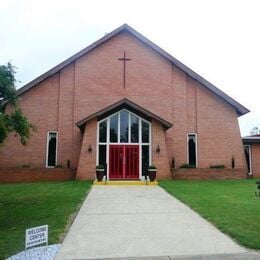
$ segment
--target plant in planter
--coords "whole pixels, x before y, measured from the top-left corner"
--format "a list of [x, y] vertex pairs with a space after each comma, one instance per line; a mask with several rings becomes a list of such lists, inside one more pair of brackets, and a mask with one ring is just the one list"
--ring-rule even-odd
[[153, 182], [156, 178], [157, 169], [156, 166], [152, 165], [151, 164], [148, 168], [148, 173], [150, 181]]
[[196, 168], [196, 165], [192, 164], [190, 164], [184, 163], [186, 164], [183, 164], [179, 167], [181, 168], [185, 168], [183, 169], [190, 168]]
[[55, 168], [62, 168], [64, 167], [60, 164], [59, 164], [54, 167]]
[[96, 168], [96, 177], [98, 181], [102, 181], [104, 174], [104, 166], [102, 165], [97, 165]]

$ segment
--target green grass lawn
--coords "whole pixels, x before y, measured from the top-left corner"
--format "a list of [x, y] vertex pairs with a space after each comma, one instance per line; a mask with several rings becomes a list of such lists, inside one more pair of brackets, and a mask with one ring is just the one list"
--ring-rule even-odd
[[160, 186], [193, 209], [206, 219], [213, 223], [218, 228], [235, 239], [240, 244], [253, 249], [260, 249], [260, 198], [256, 198], [254, 193], [256, 190], [255, 180], [228, 180], [220, 181], [216, 180], [208, 181], [190, 181], [160, 181]]
[[84, 199], [91, 186], [91, 182], [87, 181], [68, 181], [64, 182], [49, 182], [39, 183], [17, 184], [0, 184], [0, 259], [3, 259], [24, 249], [25, 233], [25, 229], [35, 226], [49, 224], [49, 244], [59, 243], [67, 225], [69, 224], [70, 218], [74, 212], [78, 210], [80, 205]]

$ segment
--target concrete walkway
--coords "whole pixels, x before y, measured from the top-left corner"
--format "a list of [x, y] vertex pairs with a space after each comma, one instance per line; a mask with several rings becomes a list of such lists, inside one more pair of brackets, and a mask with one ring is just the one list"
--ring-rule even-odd
[[[213, 226], [189, 208], [170, 195], [161, 188], [156, 186], [94, 186], [83, 204], [58, 253], [55, 259], [93, 259], [112, 258], [147, 257], [157, 259], [172, 259], [166, 256], [180, 257], [218, 255], [228, 254], [230, 259], [230, 254], [236, 256], [244, 255], [247, 251], [218, 230]], [[198, 259], [210, 259], [208, 258], [195, 258]]]

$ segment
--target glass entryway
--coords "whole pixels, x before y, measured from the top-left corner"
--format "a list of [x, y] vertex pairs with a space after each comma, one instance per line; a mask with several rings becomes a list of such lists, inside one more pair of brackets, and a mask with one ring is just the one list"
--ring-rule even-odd
[[123, 109], [103, 119], [98, 122], [98, 136], [97, 159], [97, 164], [106, 166], [108, 179], [141, 179], [151, 162], [151, 123], [139, 116], [125, 109]]

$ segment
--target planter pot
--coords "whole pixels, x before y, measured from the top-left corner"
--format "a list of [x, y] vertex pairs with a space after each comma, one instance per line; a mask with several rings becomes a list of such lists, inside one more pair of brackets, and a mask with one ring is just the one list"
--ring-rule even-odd
[[148, 169], [148, 173], [150, 181], [153, 182], [156, 178], [157, 169]]
[[102, 181], [102, 180], [104, 176], [104, 169], [96, 169], [96, 176], [98, 181]]

